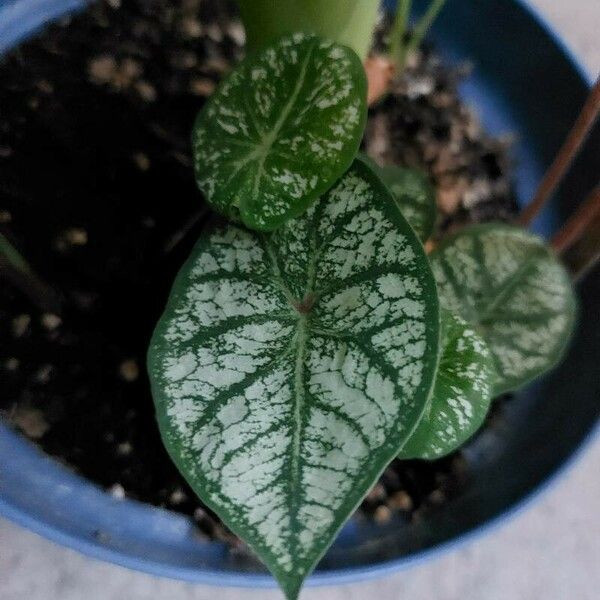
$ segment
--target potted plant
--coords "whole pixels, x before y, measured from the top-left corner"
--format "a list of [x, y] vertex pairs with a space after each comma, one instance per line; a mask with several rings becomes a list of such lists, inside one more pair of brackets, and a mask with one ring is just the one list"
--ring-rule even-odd
[[[383, 167], [358, 152], [367, 121], [367, 102], [382, 105], [443, 3], [432, 2], [410, 36], [406, 29], [411, 2], [401, 2], [384, 44], [389, 54], [364, 61], [375, 23], [377, 2], [364, 3], [355, 14], [342, 2], [289, 2], [281, 15], [270, 3], [240, 2], [251, 45], [247, 57], [213, 90], [207, 77], [189, 86], [209, 96], [193, 125], [191, 165], [183, 148], [174, 147], [179, 169], [194, 170], [196, 181], [208, 204], [225, 218], [208, 217], [193, 191], [186, 188], [187, 221], [162, 246], [164, 275], [181, 264], [180, 255], [196, 242], [177, 278], [151, 341], [148, 368], [162, 438], [173, 462], [205, 507], [267, 564], [289, 598], [297, 598], [303, 581], [392, 460], [415, 460], [427, 472], [426, 462], [452, 454], [482, 426], [494, 397], [521, 389], [554, 367], [564, 352], [576, 322], [576, 302], [570, 276], [557, 255], [542, 239], [518, 225], [494, 222], [463, 227], [448, 235], [436, 225], [435, 191], [427, 174], [404, 165]], [[45, 280], [17, 250], [8, 231], [2, 236], [3, 268], [17, 286], [42, 308], [41, 324], [50, 338], [62, 325], [64, 307], [74, 302], [93, 312], [95, 299], [70, 286], [69, 297]], [[86, 64], [91, 82], [110, 90], [124, 90], [151, 105], [158, 95], [138, 61], [99, 54]], [[596, 93], [545, 181], [556, 182], [591, 125], [599, 104]], [[553, 242], [558, 251], [572, 247], [597, 207], [596, 193]], [[74, 247], [87, 244], [88, 229], [67, 228], [52, 244], [69, 259]], [[47, 424], [38, 412], [18, 409], [13, 419], [34, 436], [45, 437]], [[108, 266], [110, 285], [127, 283], [131, 269], [117, 276], [127, 256], [119, 252]], [[119, 366], [120, 386], [137, 381], [140, 365], [125, 357]], [[158, 39], [150, 18], [134, 23], [137, 38]], [[174, 32], [194, 38], [201, 26], [192, 18], [177, 23]], [[103, 387], [103, 372], [86, 369], [80, 399], [90, 392], [90, 372]], [[125, 457], [135, 449], [109, 433], [108, 443]], [[547, 184], [523, 221], [531, 221], [553, 186]], [[156, 280], [145, 288], [159, 307], [166, 298]], [[130, 157], [142, 173], [148, 170], [152, 160], [142, 151]], [[107, 212], [122, 211], [119, 228], [131, 226], [119, 196]], [[74, 346], [78, 353], [103, 336], [98, 330]], [[32, 324], [25, 318], [12, 320], [13, 332], [24, 334]], [[99, 147], [100, 163], [112, 164], [115, 149]], [[152, 122], [153, 135], [168, 142], [171, 132]], [[42, 93], [53, 94], [52, 83], [37, 81]], [[132, 305], [117, 322], [122, 329], [131, 317]], [[193, 58], [183, 52], [177, 58], [183, 66]], [[146, 217], [146, 227], [153, 230], [158, 219]], [[139, 181], [126, 181], [132, 194]], [[37, 379], [51, 376], [52, 364]], [[124, 494], [118, 481], [113, 494]], [[76, 368], [64, 381], [78, 376]]]

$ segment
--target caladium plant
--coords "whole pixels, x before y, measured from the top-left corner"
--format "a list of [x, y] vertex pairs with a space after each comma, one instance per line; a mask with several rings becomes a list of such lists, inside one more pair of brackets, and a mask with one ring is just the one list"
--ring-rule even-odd
[[254, 52], [227, 78], [198, 116], [193, 133], [196, 178], [209, 203], [232, 221], [226, 226], [205, 231], [177, 278], [151, 343], [148, 366], [161, 434], [172, 459], [197, 494], [269, 567], [290, 600], [296, 600], [303, 582], [392, 457], [433, 460], [459, 448], [482, 426], [494, 395], [516, 389], [555, 365], [575, 323], [575, 300], [568, 274], [542, 240], [516, 227], [499, 224], [469, 227], [442, 241], [429, 258], [422, 244], [433, 235], [436, 218], [434, 189], [425, 174], [395, 166], [382, 168], [357, 154], [366, 119], [366, 81], [360, 58], [348, 47], [317, 37], [312, 29], [293, 32]]

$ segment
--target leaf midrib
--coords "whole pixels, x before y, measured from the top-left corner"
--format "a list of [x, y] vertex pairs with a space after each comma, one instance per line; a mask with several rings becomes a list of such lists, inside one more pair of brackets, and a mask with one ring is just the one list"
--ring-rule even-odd
[[522, 280], [530, 269], [535, 265], [534, 257], [528, 257], [525, 261], [516, 271], [497, 286], [490, 285], [490, 294], [487, 294], [485, 299], [483, 299], [478, 303], [480, 308], [482, 304], [486, 307], [479, 313], [478, 320], [480, 323], [490, 319], [494, 314], [498, 306], [507, 299], [508, 296]]
[[[304, 421], [303, 416], [306, 398], [306, 391], [304, 386], [307, 342], [309, 334], [310, 309], [307, 314], [300, 311], [299, 306], [303, 300], [295, 298], [285, 281], [280, 268], [278, 258], [275, 250], [267, 237], [260, 237], [271, 266], [271, 272], [278, 286], [288, 301], [291, 308], [297, 312], [296, 330], [291, 343], [291, 348], [295, 347], [296, 353], [294, 368], [294, 395], [293, 418], [294, 423], [291, 447], [289, 499], [288, 504], [292, 530], [298, 530], [298, 518], [302, 494], [301, 477], [301, 447], [304, 429]], [[304, 296], [305, 300], [312, 295], [316, 277], [316, 269], [319, 255], [317, 251], [316, 228], [313, 222], [309, 247], [310, 256], [306, 270], [307, 279]]]
[[299, 500], [301, 495], [301, 487], [300, 483], [301, 477], [301, 444], [304, 425], [302, 415], [305, 402], [304, 378], [305, 372], [305, 358], [308, 333], [308, 319], [304, 316], [299, 316], [296, 331], [296, 357], [294, 373], [294, 410], [293, 414], [294, 424], [291, 454], [291, 464], [290, 507], [290, 516], [294, 526], [293, 530], [298, 527]]
[[314, 39], [308, 49], [306, 55], [301, 65], [300, 72], [291, 95], [281, 111], [279, 116], [272, 129], [264, 135], [254, 151], [249, 154], [253, 158], [258, 158], [257, 168], [255, 172], [252, 188], [252, 197], [255, 202], [259, 193], [261, 180], [264, 173], [265, 162], [272, 149], [273, 145], [290, 115], [306, 79], [306, 75], [309, 63], [317, 43], [317, 39]]

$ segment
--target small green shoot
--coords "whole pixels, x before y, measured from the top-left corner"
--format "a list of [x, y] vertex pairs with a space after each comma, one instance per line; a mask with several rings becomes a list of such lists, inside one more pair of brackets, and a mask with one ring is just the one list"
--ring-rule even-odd
[[8, 279], [34, 304], [43, 311], [55, 313], [61, 313], [61, 300], [58, 294], [36, 274], [28, 262], [4, 234], [0, 233], [0, 276], [4, 276]]
[[21, 254], [1, 232], [0, 234], [0, 268], [4, 262], [4, 264], [11, 267], [24, 275], [31, 275], [32, 270], [29, 264]]
[[408, 27], [409, 18], [412, 6], [412, 0], [398, 0], [398, 5], [396, 14], [390, 34], [389, 55], [395, 66], [397, 75], [404, 70], [407, 58], [413, 52], [417, 50], [428, 33], [433, 23], [438, 16], [445, 4], [446, 0], [432, 0], [426, 11], [416, 24], [409, 36]]

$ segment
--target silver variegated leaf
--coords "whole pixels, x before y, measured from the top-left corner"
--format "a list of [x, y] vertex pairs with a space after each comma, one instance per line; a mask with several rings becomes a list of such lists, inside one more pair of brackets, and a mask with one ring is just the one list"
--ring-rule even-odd
[[452, 314], [446, 310], [442, 310], [441, 356], [431, 399], [422, 419], [417, 428], [399, 454], [399, 458], [415, 458], [433, 460], [449, 454], [461, 447], [482, 426], [490, 406], [496, 374], [492, 355], [486, 343], [470, 324], [460, 317]]
[[418, 170], [394, 166], [383, 166], [379, 171], [382, 179], [392, 194], [398, 207], [423, 242], [427, 240], [433, 232], [437, 211], [435, 189], [427, 175]]
[[299, 215], [343, 174], [352, 162], [359, 146], [366, 120], [366, 77], [360, 59], [349, 48], [306, 34], [298, 33], [281, 39], [258, 54], [251, 55], [230, 75], [213, 95], [198, 116], [193, 131], [194, 164], [197, 182], [210, 204], [220, 212], [258, 230], [273, 230], [289, 219]]
[[199, 497], [262, 558], [290, 598], [296, 598], [303, 581], [390, 460], [395, 457], [421, 417], [431, 389], [438, 358], [439, 318], [436, 284], [423, 248], [408, 224], [393, 205], [386, 187], [367, 167], [358, 162], [316, 205], [272, 234], [255, 233], [233, 224], [201, 239], [176, 280], [169, 302], [151, 343], [149, 369], [162, 437], [173, 459]]
[[496, 394], [514, 390], [531, 381], [550, 369], [560, 360], [575, 325], [576, 301], [570, 278], [562, 264], [540, 238], [520, 228], [501, 224], [486, 224], [467, 227], [442, 242], [430, 256], [442, 304], [453, 313], [460, 315], [473, 325], [486, 341], [493, 355], [498, 376], [494, 388]]

